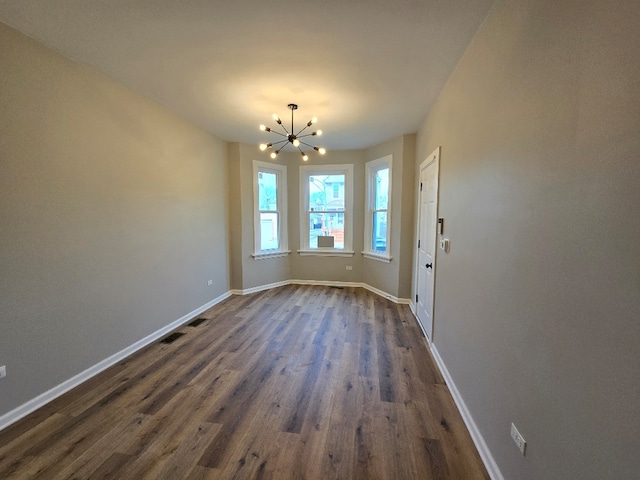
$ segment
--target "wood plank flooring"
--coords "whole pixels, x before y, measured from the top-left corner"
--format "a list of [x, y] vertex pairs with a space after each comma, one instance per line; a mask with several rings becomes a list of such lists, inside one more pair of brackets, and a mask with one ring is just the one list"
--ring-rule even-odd
[[177, 331], [185, 334], [168, 344], [156, 342], [88, 381], [0, 433], [0, 479], [183, 479], [190, 480], [237, 479], [313, 480], [338, 479], [452, 479], [469, 480], [489, 478], [447, 388], [430, 355], [423, 336], [408, 307], [395, 304], [363, 289], [310, 286], [286, 286], [254, 294], [230, 298], [199, 316], [208, 319], [194, 327], [185, 325]]

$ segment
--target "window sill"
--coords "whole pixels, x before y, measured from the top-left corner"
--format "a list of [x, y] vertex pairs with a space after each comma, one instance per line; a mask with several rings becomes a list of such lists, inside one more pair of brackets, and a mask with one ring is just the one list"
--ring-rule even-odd
[[292, 252], [289, 250], [278, 250], [276, 251], [272, 251], [256, 253], [252, 254], [252, 256], [256, 260], [271, 258], [284, 257], [290, 254]]
[[347, 250], [327, 249], [322, 249], [318, 249], [306, 250], [298, 250], [298, 253], [302, 256], [324, 256], [347, 257], [353, 257], [355, 252]]
[[362, 251], [364, 252], [361, 252], [364, 257], [370, 259], [378, 261], [385, 263], [390, 263], [392, 259], [393, 258], [384, 254], [383, 254], [372, 252], [368, 252]]

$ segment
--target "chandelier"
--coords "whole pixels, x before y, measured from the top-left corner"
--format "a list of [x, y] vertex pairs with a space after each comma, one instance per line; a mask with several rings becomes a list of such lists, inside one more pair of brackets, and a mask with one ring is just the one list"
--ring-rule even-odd
[[306, 125], [296, 133], [294, 129], [294, 111], [298, 109], [298, 105], [292, 103], [287, 106], [291, 111], [291, 131], [288, 130], [277, 114], [273, 113], [273, 119], [281, 126], [285, 133], [282, 133], [264, 125], [260, 125], [260, 130], [273, 133], [285, 138], [284, 139], [269, 143], [264, 143], [259, 146], [260, 150], [263, 151], [273, 147], [274, 151], [270, 155], [272, 159], [275, 159], [281, 150], [285, 147], [290, 144], [297, 148], [301, 155], [304, 161], [308, 161], [308, 155], [299, 147], [302, 144], [312, 148], [317, 151], [323, 156], [327, 150], [323, 147], [314, 146], [300, 139], [311, 136], [321, 136], [323, 131], [319, 130], [304, 134], [301, 134], [313, 124], [317, 122], [317, 117], [314, 117], [306, 123]]

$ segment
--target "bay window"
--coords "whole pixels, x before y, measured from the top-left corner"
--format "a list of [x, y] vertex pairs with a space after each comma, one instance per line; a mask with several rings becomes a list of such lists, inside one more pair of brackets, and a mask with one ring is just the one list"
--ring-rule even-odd
[[254, 161], [254, 251], [254, 257], [259, 258], [279, 256], [288, 254], [288, 244], [286, 192], [286, 166], [258, 161]]
[[353, 165], [300, 166], [300, 213], [300, 254], [305, 255], [326, 255], [353, 256], [352, 245], [353, 173]]
[[387, 262], [391, 260], [390, 251], [390, 218], [392, 155], [387, 156], [367, 163], [366, 168], [365, 228], [364, 249], [363, 254], [365, 257]]

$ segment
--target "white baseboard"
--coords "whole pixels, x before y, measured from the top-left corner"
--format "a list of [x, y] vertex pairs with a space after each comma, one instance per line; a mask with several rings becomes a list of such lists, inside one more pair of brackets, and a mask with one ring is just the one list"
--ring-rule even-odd
[[430, 343], [431, 351], [436, 362], [445, 380], [451, 394], [476, 447], [488, 473], [492, 480], [504, 480], [503, 476], [468, 409], [454, 382], [436, 348], [435, 344]]
[[365, 283], [362, 283], [361, 286], [366, 289], [376, 294], [384, 297], [398, 304], [403, 304], [410, 305], [410, 299], [399, 298], [369, 285]]
[[343, 287], [352, 287], [359, 288], [364, 285], [360, 282], [354, 282], [332, 281], [310, 280], [297, 279], [293, 279], [289, 281], [290, 284], [301, 285], [316, 285], [320, 286]]
[[262, 291], [282, 286], [288, 285], [292, 283], [289, 279], [285, 281], [275, 282], [270, 284], [262, 285], [241, 290], [237, 289], [231, 290], [230, 294], [237, 295], [245, 295]]
[[364, 288], [374, 293], [390, 300], [395, 303], [402, 304], [411, 305], [411, 300], [409, 299], [399, 298], [362, 282], [352, 282], [332, 281], [314, 280], [292, 279], [284, 281], [269, 284], [250, 288], [242, 290], [231, 290], [231, 294], [238, 295], [244, 295], [287, 285], [313, 285], [339, 287], [347, 287]]
[[139, 350], [155, 341], [218, 303], [231, 296], [231, 292], [226, 292], [213, 300], [185, 315], [177, 320], [145, 337], [126, 348], [103, 360], [80, 373], [8, 412], [0, 417], [0, 431], [84, 382]]

